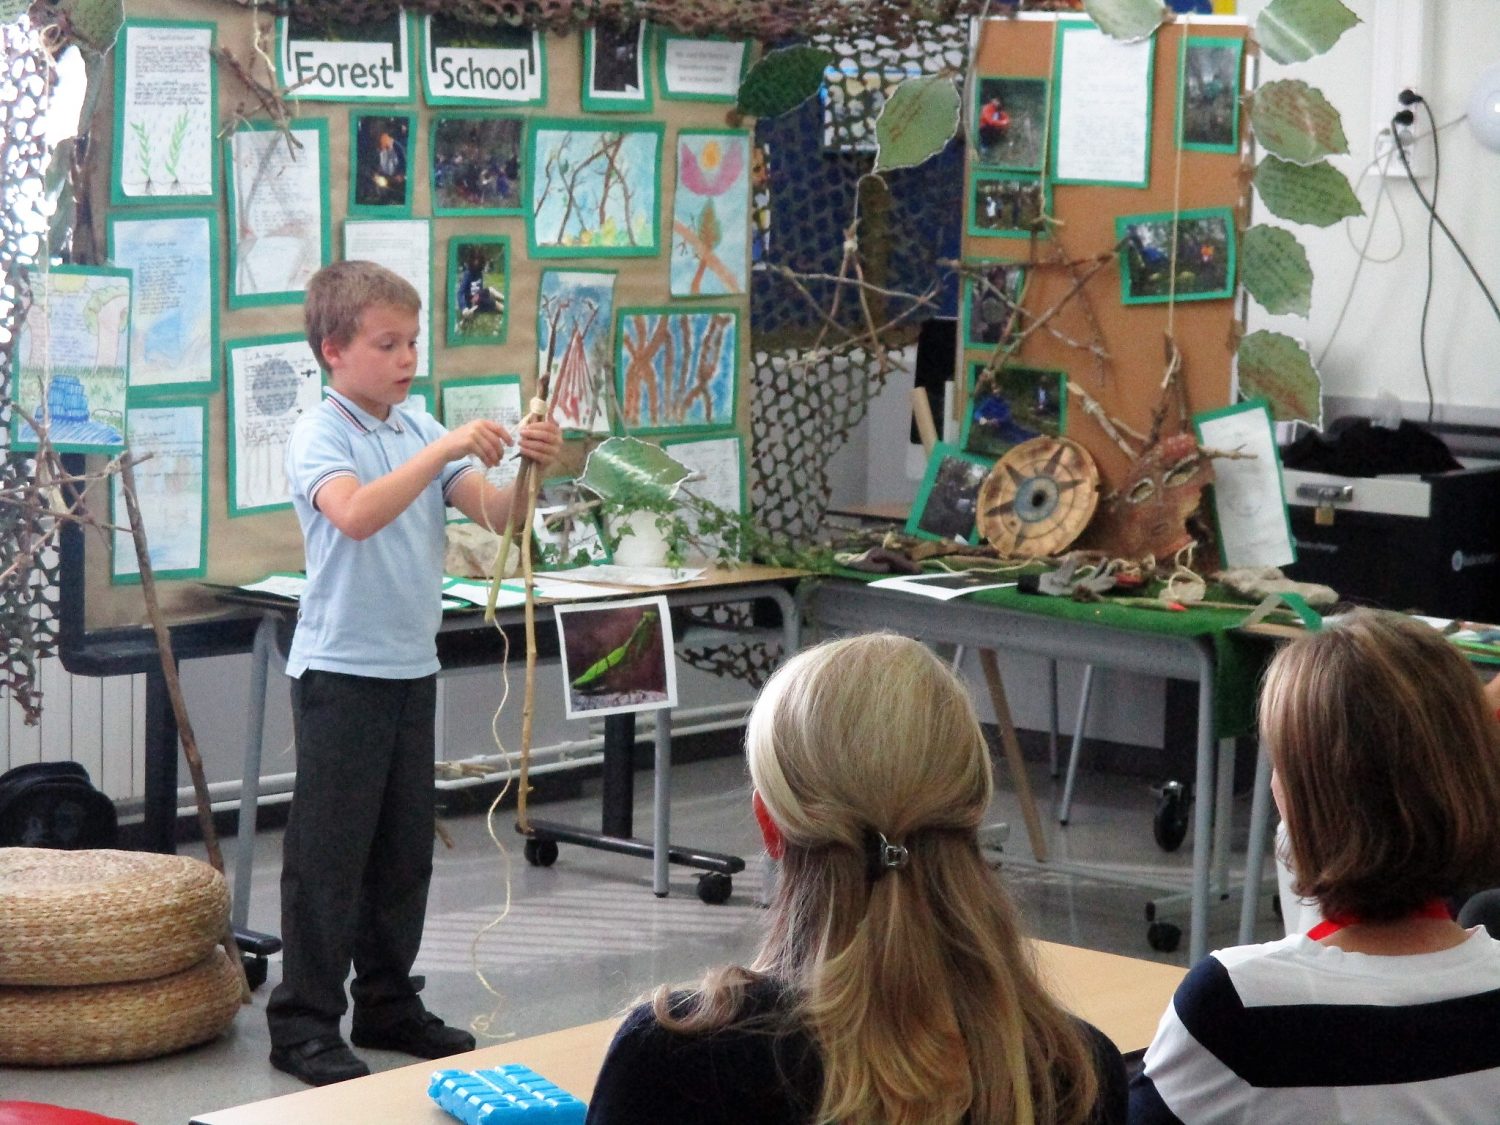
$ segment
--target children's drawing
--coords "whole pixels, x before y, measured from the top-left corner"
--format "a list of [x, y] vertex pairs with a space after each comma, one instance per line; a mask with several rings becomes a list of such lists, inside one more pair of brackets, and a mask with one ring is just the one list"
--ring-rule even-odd
[[678, 166], [673, 218], [670, 280], [673, 297], [744, 293], [748, 268], [749, 174], [749, 136], [743, 132], [682, 130], [677, 141]]
[[534, 256], [654, 256], [659, 252], [660, 160], [664, 126], [658, 124], [605, 128], [585, 122], [536, 121], [528, 150], [530, 237]]
[[614, 383], [614, 358], [612, 345], [614, 272], [545, 270], [539, 288], [537, 323], [538, 371], [550, 375], [556, 420], [565, 430], [604, 433], [609, 431], [608, 394]]
[[738, 361], [738, 312], [728, 307], [687, 311], [634, 308], [619, 311], [617, 379], [624, 424], [630, 431], [691, 428], [725, 428], [733, 426], [737, 391]]

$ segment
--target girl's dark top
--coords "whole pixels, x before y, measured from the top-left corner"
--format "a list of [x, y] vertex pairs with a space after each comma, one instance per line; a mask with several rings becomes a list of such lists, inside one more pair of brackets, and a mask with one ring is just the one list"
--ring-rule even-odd
[[[684, 1034], [666, 1030], [657, 1022], [650, 1004], [639, 1005], [624, 1021], [608, 1051], [588, 1108], [587, 1125], [812, 1125], [822, 1086], [821, 1064], [813, 1038], [788, 1017], [790, 994], [776, 982], [760, 979], [748, 985], [740, 1015], [732, 1025], [712, 1033]], [[1118, 1049], [1094, 1026], [1078, 1021], [1093, 1052], [1100, 1088], [1090, 1125], [1122, 1125], [1126, 1121], [1128, 1090], [1124, 1063]], [[674, 994], [673, 1011], [680, 1011], [689, 994]]]

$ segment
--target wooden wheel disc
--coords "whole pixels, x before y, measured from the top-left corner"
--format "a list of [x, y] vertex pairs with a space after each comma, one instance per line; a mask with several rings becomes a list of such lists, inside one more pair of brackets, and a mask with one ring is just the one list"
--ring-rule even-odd
[[1041, 436], [1014, 447], [1003, 456], [981, 486], [978, 496], [978, 529], [1001, 556], [1037, 558], [1056, 554], [1067, 548], [1084, 531], [1098, 504], [1099, 474], [1091, 456], [1082, 446], [1066, 438]]

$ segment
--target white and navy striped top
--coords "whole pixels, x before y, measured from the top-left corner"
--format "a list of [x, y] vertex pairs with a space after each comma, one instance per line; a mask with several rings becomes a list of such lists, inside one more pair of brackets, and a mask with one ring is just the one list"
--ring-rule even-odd
[[1255, 1123], [1472, 1123], [1500, 1121], [1500, 945], [1479, 926], [1458, 947], [1435, 953], [1392, 957], [1351, 953], [1296, 935], [1271, 943], [1217, 950], [1190, 970], [1162, 1019], [1131, 1092], [1131, 1123]]

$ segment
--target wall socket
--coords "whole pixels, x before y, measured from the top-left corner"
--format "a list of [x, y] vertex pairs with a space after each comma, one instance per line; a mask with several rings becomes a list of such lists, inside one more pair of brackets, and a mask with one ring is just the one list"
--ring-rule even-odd
[[1397, 152], [1392, 131], [1397, 129], [1412, 174], [1419, 178], [1431, 177], [1433, 170], [1433, 148], [1430, 134], [1416, 126], [1397, 126], [1389, 123], [1376, 134], [1372, 158], [1375, 162], [1375, 171], [1379, 174], [1402, 180], [1407, 179], [1407, 173]]

